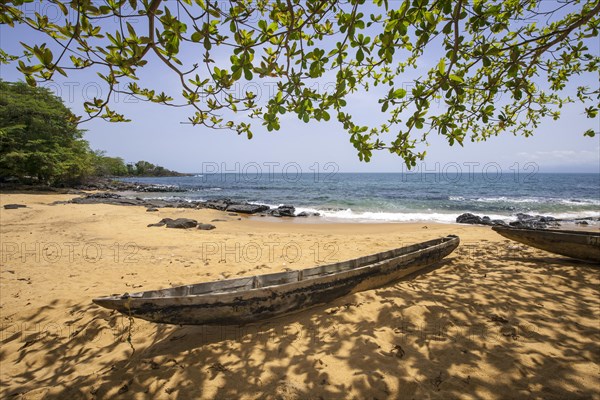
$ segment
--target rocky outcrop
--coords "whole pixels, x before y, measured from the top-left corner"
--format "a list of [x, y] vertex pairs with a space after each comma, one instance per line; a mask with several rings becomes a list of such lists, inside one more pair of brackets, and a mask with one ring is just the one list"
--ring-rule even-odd
[[236, 212], [234, 213], [253, 214], [260, 213], [269, 210], [269, 207], [265, 205], [249, 204], [232, 204], [227, 207], [227, 211]]
[[271, 215], [275, 217], [294, 217], [295, 215], [295, 207], [290, 205], [283, 205], [281, 206], [280, 206], [276, 209], [270, 211], [270, 215]]
[[510, 222], [509, 225], [513, 227], [519, 228], [532, 229], [545, 229], [549, 227], [556, 227], [561, 226], [557, 219], [549, 216], [532, 215], [521, 213], [516, 213], [517, 221]]
[[231, 202], [231, 200], [229, 199], [220, 199], [222, 200], [208, 201], [204, 203], [206, 204], [204, 204], [206, 208], [215, 209], [221, 211], [225, 211]]
[[118, 191], [151, 192], [163, 192], [186, 191], [178, 186], [172, 185], [148, 184], [134, 182], [130, 182], [115, 180], [108, 178], [91, 178], [86, 183], [75, 186], [75, 190], [88, 190], [86, 191], [95, 190]]
[[456, 223], [471, 224], [483, 224], [483, 222], [482, 218], [473, 214], [469, 213], [465, 213], [460, 215], [456, 218]]
[[485, 216], [481, 217], [470, 213], [464, 213], [457, 217], [456, 220], [457, 223], [470, 224], [475, 224], [491, 226], [501, 225], [504, 226], [509, 226], [506, 222], [502, 220], [492, 220], [489, 216]]
[[[298, 216], [302, 217], [315, 216], [319, 216], [319, 213], [302, 212], [295, 216], [295, 207], [291, 205], [283, 205], [273, 209], [266, 205], [262, 204], [253, 204], [242, 202], [236, 202], [226, 198], [223, 199], [204, 201], [166, 200], [162, 199], [146, 199], [139, 197], [127, 197], [115, 193], [107, 192], [87, 194], [68, 201], [57, 201], [52, 204], [104, 204], [146, 207], [148, 212], [158, 211], [159, 208], [177, 208], [196, 209], [207, 208], [222, 211], [227, 211], [229, 216], [237, 216], [240, 214], [260, 214], [261, 216], [270, 215], [276, 217], [293, 217]], [[154, 226], [157, 224], [150, 224]]]
[[113, 193], [103, 192], [105, 193], [97, 193], [89, 194], [85, 196], [75, 198], [67, 202], [57, 202], [53, 204], [67, 203], [82, 204], [97, 204], [128, 205], [137, 205], [142, 206], [146, 205], [146, 201], [135, 198], [127, 198], [117, 194]]
[[66, 201], [58, 201], [51, 204], [66, 204], [70, 203], [75, 204], [106, 204], [132, 206], [142, 206], [148, 209], [169, 208], [204, 208], [203, 202], [197, 201], [172, 200], [150, 199], [145, 199], [138, 197], [133, 198], [127, 197], [114, 193], [106, 192], [89, 194]]
[[309, 212], [303, 211], [297, 214], [296, 213], [296, 217], [303, 217], [316, 216], [314, 217], [320, 216], [320, 213], [316, 212]]
[[456, 219], [457, 223], [486, 225], [489, 226], [510, 226], [518, 228], [537, 229], [545, 229], [551, 227], [556, 227], [560, 226], [559, 220], [550, 216], [532, 215], [521, 213], [516, 214], [517, 220], [507, 223], [506, 221], [497, 219], [493, 220], [487, 216], [480, 217], [471, 213], [465, 213], [460, 215]]
[[213, 200], [205, 202], [204, 205], [207, 208], [215, 209], [221, 211], [228, 211], [232, 213], [255, 214], [269, 210], [269, 207], [265, 205], [245, 203], [243, 202], [235, 202], [230, 199], [221, 199], [217, 200]]

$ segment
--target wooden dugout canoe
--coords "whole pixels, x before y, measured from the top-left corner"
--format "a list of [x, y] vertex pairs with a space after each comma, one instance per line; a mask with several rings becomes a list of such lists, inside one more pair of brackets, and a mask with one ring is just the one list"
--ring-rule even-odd
[[503, 227], [493, 227], [492, 229], [501, 235], [505, 237], [527, 245], [553, 253], [577, 259], [600, 263], [600, 232], [576, 231], [562, 230], [527, 229]]
[[305, 269], [181, 286], [172, 288], [97, 298], [92, 301], [105, 308], [117, 310], [126, 315], [160, 323], [191, 325], [237, 325], [255, 322], [327, 303], [349, 294], [381, 286], [440, 261], [459, 245], [459, 237], [452, 235], [445, 237], [347, 261]]

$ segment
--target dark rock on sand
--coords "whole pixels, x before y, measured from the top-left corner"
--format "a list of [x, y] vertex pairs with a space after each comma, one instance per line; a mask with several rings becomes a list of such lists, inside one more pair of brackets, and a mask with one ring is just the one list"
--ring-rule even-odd
[[305, 217], [314, 216], [318, 216], [321, 215], [317, 212], [308, 212], [304, 211], [297, 214], [296, 213], [296, 217]]
[[78, 197], [66, 202], [62, 201], [55, 202], [52, 204], [65, 204], [69, 203], [78, 204], [106, 204], [115, 205], [138, 206], [142, 206], [149, 209], [166, 208], [191, 208], [195, 209], [204, 207], [204, 203], [199, 201], [166, 200], [156, 199], [144, 199], [139, 197], [133, 198], [125, 197], [115, 193], [105, 192], [101, 193], [95, 193], [86, 195], [82, 197]]
[[3, 206], [5, 207], [3, 208], [8, 209], [12, 209], [25, 208], [28, 206], [21, 204], [7, 204]]
[[492, 220], [489, 216], [485, 216], [481, 217], [470, 213], [464, 213], [457, 217], [456, 220], [457, 223], [472, 224], [477, 224], [489, 226], [509, 226], [505, 221], [497, 219]]
[[473, 224], [477, 224], [491, 226], [511, 226], [516, 228], [539, 229], [544, 229], [550, 226], [554, 227], [560, 225], [557, 219], [549, 216], [532, 215], [521, 213], [516, 214], [517, 220], [507, 224], [505, 221], [497, 219], [493, 220], [490, 217], [486, 216], [481, 217], [470, 213], [464, 213], [456, 218], [456, 223]]
[[[138, 206], [146, 207], [148, 212], [154, 212], [161, 208], [184, 208], [191, 209], [208, 208], [223, 211], [227, 211], [229, 216], [237, 216], [240, 214], [252, 214], [271, 215], [277, 217], [295, 217], [295, 207], [291, 205], [284, 205], [274, 209], [270, 209], [269, 206], [261, 204], [237, 203], [226, 198], [222, 199], [206, 201], [195, 201], [152, 199], [146, 199], [139, 197], [132, 198], [109, 192], [89, 194], [75, 198], [69, 201], [57, 201], [52, 204], [65, 204], [69, 203], [78, 204], [106, 204], [115, 205]], [[319, 213], [302, 212], [297, 215], [303, 217], [312, 216], [319, 216]], [[162, 226], [155, 224], [151, 224], [151, 226]]]
[[229, 199], [222, 199], [220, 200], [212, 201], [208, 201], [204, 204], [206, 208], [215, 209], [221, 211], [225, 211], [231, 202], [231, 200]]
[[471, 224], [482, 224], [482, 218], [473, 214], [469, 213], [465, 213], [460, 215], [456, 218], [456, 223]]
[[556, 218], [548, 216], [535, 215], [535, 216], [527, 214], [521, 213], [516, 213], [517, 221], [510, 222], [509, 225], [516, 228], [533, 229], [545, 229], [549, 227], [556, 227], [561, 225]]
[[245, 204], [232, 204], [227, 207], [227, 211], [238, 213], [249, 214], [254, 214], [265, 211], [269, 210], [269, 207], [265, 205]]
[[148, 227], [157, 227], [166, 226], [167, 228], [182, 229], [194, 228], [199, 224], [196, 220], [185, 218], [171, 219], [173, 218], [165, 218], [157, 223], [153, 224], [149, 224]]
[[205, 207], [222, 211], [229, 211], [228, 215], [235, 216], [239, 215], [236, 213], [250, 214], [254, 214], [270, 210], [269, 207], [265, 205], [254, 204], [244, 203], [238, 203], [234, 202], [229, 199], [219, 199], [221, 200], [208, 201], [203, 204]]
[[211, 224], [207, 224], [201, 223], [199, 224], [198, 225], [198, 229], [203, 230], [211, 230], [216, 228], [217, 227]]
[[518, 221], [522, 221], [527, 222], [532, 221], [544, 223], [548, 223], [558, 221], [556, 218], [550, 216], [532, 215], [527, 214], [523, 213], [517, 213], [516, 216]]
[[272, 216], [279, 217], [294, 217], [295, 215], [295, 207], [290, 205], [283, 205], [281, 206], [280, 206], [276, 209], [271, 211], [270, 213]]
[[167, 222], [171, 222], [174, 220], [170, 218], [163, 218], [162, 220], [157, 223], [147, 225], [149, 226], [147, 227], [158, 227], [165, 226]]
[[195, 220], [187, 218], [176, 218], [178, 219], [167, 221], [165, 223], [167, 228], [184, 229], [193, 228], [197, 226], [198, 222]]
[[481, 218], [481, 223], [485, 225], [489, 225], [489, 226], [493, 225], [491, 218], [489, 216], [485, 216]]
[[80, 197], [70, 200], [70, 203], [79, 204], [99, 204], [126, 205], [135, 205], [146, 206], [145, 202], [142, 200], [128, 198], [112, 193], [105, 192], [103, 193], [96, 193], [90, 194], [84, 197]]

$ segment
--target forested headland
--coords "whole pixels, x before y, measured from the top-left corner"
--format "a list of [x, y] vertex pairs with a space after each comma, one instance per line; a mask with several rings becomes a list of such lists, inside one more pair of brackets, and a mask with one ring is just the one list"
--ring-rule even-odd
[[90, 144], [84, 138], [85, 131], [78, 128], [74, 114], [64, 105], [63, 101], [48, 89], [40, 87], [31, 87], [25, 83], [0, 81], [0, 181], [10, 181], [31, 184], [56, 185], [69, 185], [80, 184], [97, 177], [160, 176], [177, 176], [182, 174], [143, 160], [127, 164], [123, 158], [107, 156], [104, 151], [91, 149]]

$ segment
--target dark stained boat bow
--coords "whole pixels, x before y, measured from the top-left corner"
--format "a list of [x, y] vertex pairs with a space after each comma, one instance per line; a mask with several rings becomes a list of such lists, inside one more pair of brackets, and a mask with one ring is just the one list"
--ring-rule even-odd
[[347, 261], [305, 269], [188, 285], [159, 290], [96, 298], [93, 302], [103, 307], [116, 310], [126, 315], [160, 323], [199, 325], [237, 325], [255, 322], [328, 303], [338, 298], [354, 293], [382, 286], [440, 261], [458, 247], [460, 241], [458, 236], [450, 235], [445, 237]]
[[600, 263], [600, 232], [561, 230], [529, 229], [502, 227], [493, 227], [492, 229], [502, 236], [530, 246], [556, 254], [582, 260]]

